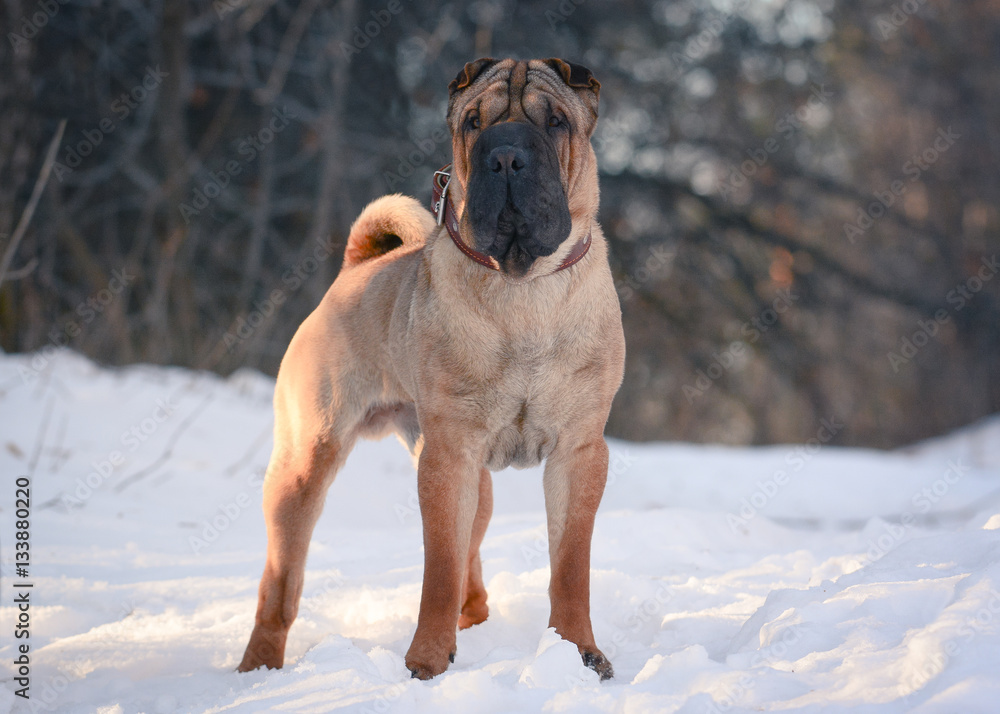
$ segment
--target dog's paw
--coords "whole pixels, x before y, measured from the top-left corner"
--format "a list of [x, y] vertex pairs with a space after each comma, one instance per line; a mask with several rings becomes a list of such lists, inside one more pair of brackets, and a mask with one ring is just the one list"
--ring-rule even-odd
[[609, 660], [599, 651], [583, 651], [582, 656], [583, 662], [586, 666], [599, 674], [601, 681], [607, 680], [614, 677], [614, 670]]
[[265, 647], [266, 652], [253, 651], [248, 647], [236, 671], [241, 672], [247, 672], [255, 670], [263, 666], [267, 669], [280, 669], [283, 664], [283, 658], [279, 658], [274, 654], [273, 649]]
[[264, 666], [268, 669], [280, 669], [283, 664], [285, 644], [287, 633], [283, 631], [275, 632], [270, 632], [259, 626], [255, 626], [241, 662], [237, 668], [237, 672], [249, 672]]
[[423, 680], [428, 680], [447, 670], [449, 663], [453, 663], [455, 658], [455, 652], [453, 651], [447, 655], [447, 659], [434, 657], [428, 658], [422, 658], [418, 656], [408, 654], [405, 660], [405, 664], [411, 673], [411, 678]]
[[463, 630], [486, 621], [489, 613], [489, 609], [485, 602], [478, 602], [474, 603], [467, 603], [462, 609], [458, 624], [459, 629]]

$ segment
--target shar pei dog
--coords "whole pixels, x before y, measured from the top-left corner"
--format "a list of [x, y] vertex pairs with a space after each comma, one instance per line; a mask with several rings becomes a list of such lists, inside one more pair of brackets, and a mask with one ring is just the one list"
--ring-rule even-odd
[[275, 441], [262, 492], [268, 542], [253, 632], [238, 670], [282, 667], [287, 635], [299, 608], [309, 542], [330, 485], [357, 440], [397, 433], [415, 456], [425, 559], [418, 622], [405, 662], [414, 677], [426, 679], [444, 672], [456, 656], [456, 631], [485, 621], [488, 610], [479, 551], [492, 511], [492, 471], [545, 464], [543, 480], [551, 571], [549, 625], [578, 648], [584, 662], [606, 680], [614, 670], [595, 642], [590, 617], [590, 553], [595, 517], [607, 480], [609, 452], [602, 433], [622, 378], [625, 352], [620, 307], [607, 258], [607, 243], [596, 220], [599, 198], [597, 162], [590, 140], [597, 121], [600, 84], [586, 68], [558, 59], [520, 60], [483, 58], [467, 64], [449, 86], [448, 122], [452, 138], [453, 164], [434, 175], [432, 213], [408, 196], [388, 195], [367, 206], [350, 230], [341, 271], [318, 307], [303, 321], [283, 357], [274, 393]]

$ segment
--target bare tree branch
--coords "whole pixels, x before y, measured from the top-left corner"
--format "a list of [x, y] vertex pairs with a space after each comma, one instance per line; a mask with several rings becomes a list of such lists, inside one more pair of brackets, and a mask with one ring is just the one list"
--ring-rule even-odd
[[45, 159], [26, 207], [5, 250], [0, 266], [0, 286], [2, 286], [15, 253], [29, 225], [41, 196], [47, 184], [66, 125], [67, 121], [64, 117], [60, 122], [48, 148]]

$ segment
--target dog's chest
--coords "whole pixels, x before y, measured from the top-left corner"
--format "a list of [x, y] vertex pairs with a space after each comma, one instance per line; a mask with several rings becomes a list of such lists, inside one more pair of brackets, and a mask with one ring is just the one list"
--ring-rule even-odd
[[494, 471], [508, 467], [525, 468], [537, 465], [547, 457], [555, 447], [565, 420], [569, 382], [566, 371], [569, 361], [560, 346], [549, 341], [524, 340], [504, 344], [495, 359], [493, 378], [483, 382], [478, 401], [481, 407], [480, 417], [486, 426], [487, 468]]
[[502, 284], [474, 284], [464, 293], [447, 291], [452, 282], [437, 279], [444, 287], [417, 295], [428, 302], [422, 311], [429, 319], [414, 324], [412, 334], [419, 343], [420, 360], [399, 360], [413, 376], [419, 411], [436, 414], [439, 420], [464, 433], [484, 454], [485, 465], [493, 472], [511, 466], [522, 468], [537, 465], [553, 452], [563, 435], [574, 429], [595, 409], [601, 408], [601, 397], [616, 351], [601, 348], [610, 340], [601, 289], [578, 289], [571, 295], [565, 283], [536, 281], [528, 286], [506, 286]]

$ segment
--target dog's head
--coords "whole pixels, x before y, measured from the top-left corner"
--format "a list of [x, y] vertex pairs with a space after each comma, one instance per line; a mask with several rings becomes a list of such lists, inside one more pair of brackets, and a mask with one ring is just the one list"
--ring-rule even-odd
[[600, 84], [586, 68], [557, 59], [521, 61], [486, 58], [467, 64], [450, 85], [448, 120], [453, 142], [453, 181], [458, 181], [465, 203], [459, 210], [462, 237], [476, 250], [496, 259], [503, 274], [516, 279], [527, 277], [536, 261], [553, 255], [556, 262], [571, 249], [570, 235], [576, 240], [585, 235], [597, 210], [597, 166], [590, 139], [596, 125]]

